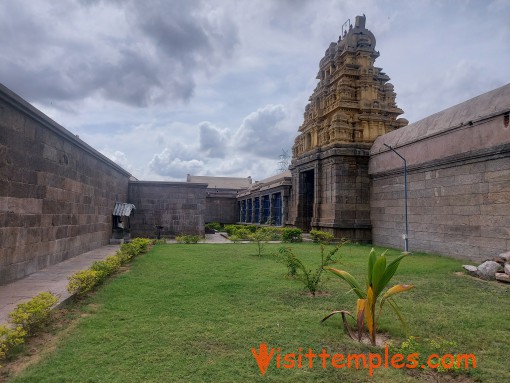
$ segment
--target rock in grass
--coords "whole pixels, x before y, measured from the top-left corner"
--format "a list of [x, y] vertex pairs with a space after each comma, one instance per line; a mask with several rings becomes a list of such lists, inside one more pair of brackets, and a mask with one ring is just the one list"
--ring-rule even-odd
[[505, 273], [509, 275], [510, 275], [510, 263], [505, 263], [504, 270]]
[[484, 262], [478, 266], [478, 276], [483, 279], [488, 280], [494, 280], [495, 278], [495, 273], [498, 272], [503, 271], [503, 267], [498, 263], [493, 261], [488, 261]]
[[466, 270], [467, 274], [476, 277], [478, 277], [478, 269], [476, 266], [468, 265], [463, 265], [462, 267]]
[[496, 273], [495, 276], [496, 280], [501, 282], [510, 283], [510, 275], [505, 273]]
[[506, 253], [499, 254], [499, 258], [505, 262], [510, 262], [510, 252], [506, 252]]

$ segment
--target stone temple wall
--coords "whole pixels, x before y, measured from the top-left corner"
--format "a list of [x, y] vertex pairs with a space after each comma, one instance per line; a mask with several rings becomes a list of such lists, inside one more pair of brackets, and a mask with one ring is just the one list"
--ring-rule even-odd
[[157, 226], [161, 227], [160, 232], [162, 236], [172, 237], [180, 234], [187, 234], [204, 235], [205, 231], [206, 192], [207, 184], [176, 182], [130, 181], [129, 186], [129, 202], [136, 206], [136, 211], [131, 220], [131, 237], [155, 237], [158, 231]]
[[0, 283], [5, 283], [25, 276], [47, 266], [103, 245], [108, 244], [112, 229], [112, 210], [116, 201], [127, 202], [129, 173], [128, 173], [0, 84]]
[[371, 215], [373, 242], [378, 245], [402, 248], [404, 228], [404, 192], [403, 161], [395, 154], [387, 149], [384, 144], [392, 146], [407, 160], [408, 172], [408, 187], [409, 247], [411, 251], [426, 251], [479, 261], [496, 256], [510, 249], [510, 128], [509, 123], [510, 101], [510, 88], [509, 84], [381, 137], [372, 145], [369, 169], [371, 180]]
[[236, 223], [239, 216], [237, 210], [237, 200], [235, 196], [222, 196], [208, 195], [206, 199], [206, 203], [205, 220], [206, 223], [215, 222], [230, 224]]

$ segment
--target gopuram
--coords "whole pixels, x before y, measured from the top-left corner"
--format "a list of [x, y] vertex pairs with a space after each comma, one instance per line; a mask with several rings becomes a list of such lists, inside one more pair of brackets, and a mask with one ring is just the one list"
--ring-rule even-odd
[[380, 53], [375, 50], [376, 38], [365, 26], [365, 15], [356, 17], [354, 26], [347, 21], [337, 43], [331, 43], [320, 63], [317, 77], [319, 81], [305, 109], [304, 120], [292, 149], [293, 157], [290, 167], [292, 174], [292, 185], [288, 223], [304, 230], [317, 229], [328, 231], [339, 237], [345, 237], [354, 241], [367, 242], [371, 240], [370, 205], [370, 183], [368, 172], [369, 150], [376, 138], [408, 124], [407, 120], [397, 117], [404, 112], [396, 106], [394, 87], [388, 82], [390, 78], [379, 68], [373, 65]]

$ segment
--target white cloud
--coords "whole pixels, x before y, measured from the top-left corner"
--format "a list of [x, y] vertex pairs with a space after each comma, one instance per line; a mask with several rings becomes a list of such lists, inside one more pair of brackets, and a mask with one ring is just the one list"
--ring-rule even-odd
[[285, 130], [280, 128], [287, 115], [283, 105], [266, 105], [244, 118], [242, 124], [236, 132], [233, 138], [233, 145], [238, 149], [250, 155], [257, 155], [263, 157], [271, 157], [276, 158], [281, 151], [282, 147], [288, 147], [293, 138]]
[[171, 179], [182, 181], [186, 176], [188, 174], [195, 174], [200, 173], [204, 165], [203, 161], [196, 159], [182, 159], [175, 155], [172, 151], [167, 148], [165, 148], [161, 153], [155, 154], [149, 163], [149, 167], [152, 171], [161, 176], [165, 176]]

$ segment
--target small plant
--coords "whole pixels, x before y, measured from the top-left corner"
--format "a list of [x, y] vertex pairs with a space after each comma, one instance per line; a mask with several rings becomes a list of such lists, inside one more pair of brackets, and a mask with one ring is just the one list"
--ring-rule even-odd
[[321, 244], [321, 264], [314, 270], [308, 268], [293, 252], [291, 248], [280, 248], [279, 252], [280, 258], [286, 265], [288, 269], [288, 276], [295, 277], [303, 282], [307, 290], [314, 296], [315, 296], [320, 287], [322, 275], [323, 275], [324, 267], [335, 262], [334, 256], [339, 250], [343, 243], [337, 246], [325, 254], [325, 247]]
[[328, 232], [314, 229], [310, 231], [310, 234], [312, 238], [315, 243], [329, 244], [335, 239], [334, 235]]
[[176, 241], [179, 243], [190, 244], [194, 244], [198, 243], [201, 239], [201, 237], [197, 235], [178, 235], [180, 236], [176, 236]]
[[69, 277], [69, 283], [67, 288], [70, 294], [74, 294], [78, 296], [82, 296], [93, 289], [101, 280], [101, 272], [89, 269], [80, 271]]
[[250, 235], [249, 238], [252, 241], [256, 242], [258, 250], [258, 255], [261, 256], [265, 245], [271, 238], [271, 232], [264, 230], [260, 229]]
[[10, 320], [14, 325], [19, 326], [29, 335], [32, 335], [43, 327], [47, 322], [49, 318], [51, 308], [55, 305], [58, 300], [56, 296], [48, 292], [43, 292], [26, 302], [18, 305], [9, 315]]
[[297, 276], [297, 272], [300, 266], [301, 262], [295, 255], [290, 247], [282, 247], [278, 249], [278, 254], [276, 254], [277, 258], [280, 262], [284, 263], [288, 270], [287, 277], [293, 278]]
[[[351, 288], [358, 297], [355, 318], [350, 312], [343, 310], [335, 311], [326, 316], [322, 321], [323, 322], [335, 314], [341, 314], [345, 329], [352, 338], [356, 339], [350, 330], [347, 320], [346, 315], [350, 316], [356, 320], [357, 324], [357, 340], [361, 342], [364, 326], [366, 325], [371, 343], [376, 346], [376, 339], [377, 325], [384, 305], [387, 301], [405, 327], [405, 323], [393, 299], [394, 295], [408, 290], [414, 287], [413, 285], [396, 285], [389, 289], [381, 296], [382, 292], [396, 272], [401, 261], [409, 253], [404, 253], [387, 265], [386, 260], [385, 252], [378, 257], [373, 248], [369, 254], [368, 265], [368, 273], [366, 287], [364, 291], [359, 282], [350, 274], [346, 271], [328, 267], [325, 268], [330, 271], [345, 281]], [[381, 297], [378, 314], [376, 306], [379, 297]]]
[[283, 228], [282, 231], [282, 241], [285, 242], [301, 242], [302, 240], [302, 230], [297, 228]]

